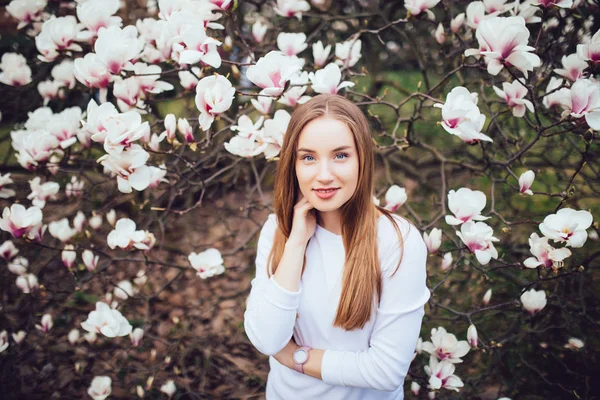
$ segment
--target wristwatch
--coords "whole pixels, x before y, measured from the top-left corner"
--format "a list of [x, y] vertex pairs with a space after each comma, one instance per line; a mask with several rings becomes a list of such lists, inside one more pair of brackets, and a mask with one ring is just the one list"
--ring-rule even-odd
[[294, 369], [298, 372], [304, 374], [304, 370], [303, 365], [308, 361], [309, 357], [309, 352], [312, 348], [309, 346], [302, 346], [296, 350], [293, 354]]

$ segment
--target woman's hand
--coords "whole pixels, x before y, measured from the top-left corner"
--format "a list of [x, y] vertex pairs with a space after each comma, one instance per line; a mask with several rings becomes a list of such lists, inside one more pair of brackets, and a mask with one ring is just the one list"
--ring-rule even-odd
[[300, 199], [294, 207], [294, 212], [291, 235], [287, 240], [297, 244], [305, 245], [314, 234], [316, 227], [316, 214], [313, 205], [300, 193]]
[[293, 360], [293, 353], [300, 347], [295, 342], [293, 337], [288, 343], [281, 351], [274, 355], [274, 358], [281, 364], [291, 369], [294, 369]]

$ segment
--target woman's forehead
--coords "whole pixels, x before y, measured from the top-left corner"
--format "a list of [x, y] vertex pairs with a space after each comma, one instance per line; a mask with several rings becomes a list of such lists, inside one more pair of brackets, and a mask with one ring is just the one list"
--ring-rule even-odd
[[298, 142], [298, 150], [303, 149], [307, 149], [316, 151], [329, 150], [342, 146], [349, 146], [354, 147], [354, 138], [352, 132], [346, 123], [342, 121], [334, 119], [321, 117], [311, 121], [306, 125], [300, 134]]

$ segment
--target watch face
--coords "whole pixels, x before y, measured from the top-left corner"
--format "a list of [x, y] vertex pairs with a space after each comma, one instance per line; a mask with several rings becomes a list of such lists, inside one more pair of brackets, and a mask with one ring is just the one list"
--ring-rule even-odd
[[308, 356], [308, 352], [305, 350], [301, 349], [294, 351], [293, 357], [294, 361], [299, 364], [303, 364], [307, 360]]

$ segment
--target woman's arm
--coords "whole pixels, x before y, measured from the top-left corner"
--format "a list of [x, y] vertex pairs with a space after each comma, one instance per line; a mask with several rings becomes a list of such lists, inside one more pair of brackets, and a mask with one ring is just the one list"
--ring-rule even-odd
[[261, 353], [271, 356], [280, 351], [288, 342], [292, 336], [302, 289], [299, 283], [306, 244], [287, 243], [279, 267], [274, 275], [268, 278], [267, 271], [267, 259], [273, 243], [274, 234], [277, 227], [275, 214], [270, 214], [261, 231], [257, 247], [256, 268], [256, 275], [251, 284], [251, 290], [244, 315], [244, 326], [246, 334], [251, 342]]
[[[396, 267], [400, 256], [400, 250], [394, 248], [383, 260], [383, 290], [380, 305], [377, 311], [375, 324], [370, 339], [370, 349], [357, 352], [323, 349], [311, 349], [309, 360], [304, 366], [305, 373], [333, 385], [349, 386], [391, 391], [396, 390], [403, 382], [413, 357], [421, 326], [425, 302], [429, 299], [430, 293], [426, 286], [426, 272], [425, 267], [427, 255], [426, 247], [417, 229], [413, 226], [404, 244], [405, 250], [400, 267], [394, 276], [390, 276]], [[275, 358], [289, 367], [293, 368], [292, 354], [297, 346], [292, 340]]]

